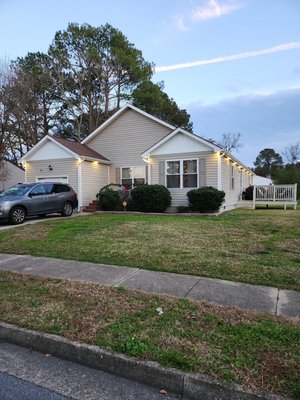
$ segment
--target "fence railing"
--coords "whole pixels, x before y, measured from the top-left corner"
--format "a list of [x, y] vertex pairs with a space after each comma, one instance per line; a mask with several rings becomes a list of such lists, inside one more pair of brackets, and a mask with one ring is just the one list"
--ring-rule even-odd
[[297, 202], [297, 184], [287, 184], [283, 185], [254, 185], [253, 196], [253, 202], [259, 201], [278, 202]]

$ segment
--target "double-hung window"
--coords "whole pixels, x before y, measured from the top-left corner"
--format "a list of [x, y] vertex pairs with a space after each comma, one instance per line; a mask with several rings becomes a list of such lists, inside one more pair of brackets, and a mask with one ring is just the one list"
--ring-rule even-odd
[[188, 160], [178, 160], [166, 161], [166, 186], [169, 188], [194, 188], [198, 187], [198, 182], [199, 168], [197, 159], [192, 159]]
[[233, 190], [235, 189], [235, 169], [234, 164], [231, 164], [230, 167], [230, 189]]
[[145, 184], [146, 180], [146, 170], [145, 166], [138, 166], [136, 167], [122, 167], [121, 170], [121, 181], [122, 185], [127, 185], [130, 189], [135, 186], [142, 184]]

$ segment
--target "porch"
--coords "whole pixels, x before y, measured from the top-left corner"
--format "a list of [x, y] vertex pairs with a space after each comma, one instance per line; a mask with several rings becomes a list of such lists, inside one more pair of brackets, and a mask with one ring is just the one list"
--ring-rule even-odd
[[272, 206], [278, 206], [282, 207], [286, 210], [290, 206], [296, 210], [297, 204], [297, 182], [296, 184], [274, 185], [254, 185], [253, 190], [253, 200], [243, 200], [239, 202], [238, 207], [245, 208], [250, 208], [255, 209], [257, 205], [263, 205], [267, 207]]

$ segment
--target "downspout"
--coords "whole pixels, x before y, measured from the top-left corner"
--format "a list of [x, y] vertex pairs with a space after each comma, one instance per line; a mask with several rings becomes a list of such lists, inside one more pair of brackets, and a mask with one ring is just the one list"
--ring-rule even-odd
[[222, 170], [221, 167], [221, 153], [219, 152], [217, 152], [217, 188], [218, 190], [222, 190], [222, 186], [221, 171]]
[[82, 207], [82, 168], [81, 164], [86, 160], [83, 158], [79, 158], [78, 161], [78, 207], [77, 211], [80, 212]]

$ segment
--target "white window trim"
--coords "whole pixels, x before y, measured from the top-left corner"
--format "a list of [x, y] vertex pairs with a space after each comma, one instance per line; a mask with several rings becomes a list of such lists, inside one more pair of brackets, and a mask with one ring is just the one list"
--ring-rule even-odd
[[[191, 190], [194, 188], [199, 188], [199, 159], [197, 158], [185, 158], [183, 159], [177, 159], [165, 160], [165, 186], [169, 189], [187, 189]], [[190, 175], [197, 175], [197, 186], [195, 187], [183, 187], [183, 174], [184, 176], [183, 169], [183, 162], [186, 161], [196, 161], [197, 165], [197, 172], [195, 173], [187, 174]], [[180, 186], [177, 188], [168, 188], [167, 183], [167, 176], [176, 176], [174, 175], [179, 175], [180, 179]], [[168, 162], [178, 162], [180, 163], [179, 170], [179, 174], [168, 174], [167, 171], [167, 166]]]
[[134, 187], [135, 172], [135, 168], [143, 168], [144, 172], [144, 177], [145, 183], [147, 182], [146, 169], [146, 165], [137, 165], [133, 166], [124, 166], [120, 167], [120, 182], [122, 186], [122, 179], [128, 179], [122, 177], [122, 170], [126, 168], [130, 168], [133, 169], [132, 178], [131, 176], [132, 183], [132, 187]]

